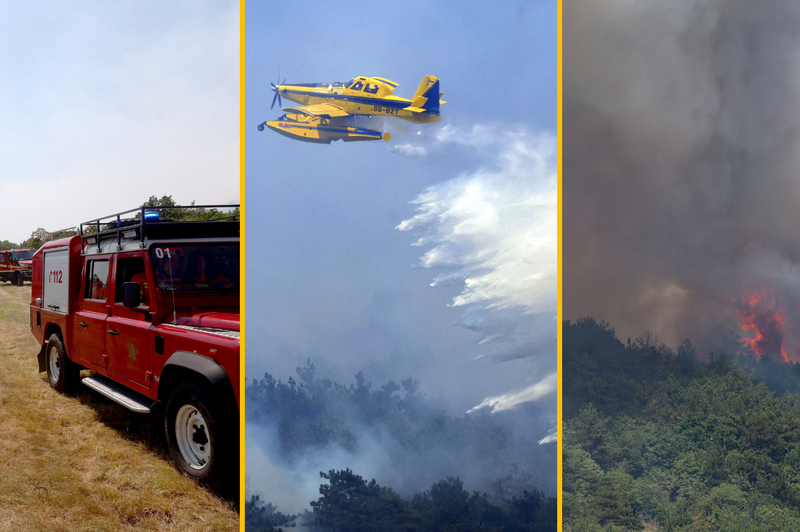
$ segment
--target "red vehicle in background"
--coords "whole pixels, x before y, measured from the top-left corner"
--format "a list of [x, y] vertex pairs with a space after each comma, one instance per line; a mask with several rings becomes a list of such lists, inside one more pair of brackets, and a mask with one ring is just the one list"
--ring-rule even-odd
[[0, 281], [7, 281], [22, 286], [25, 280], [30, 281], [32, 274], [32, 258], [35, 250], [28, 248], [23, 249], [13, 249], [0, 251]]
[[[47, 242], [34, 254], [30, 313], [31, 329], [42, 350], [38, 354], [39, 370], [47, 372], [50, 385], [59, 392], [81, 383], [135, 412], [150, 414], [151, 440], [164, 435], [176, 467], [214, 489], [238, 485], [239, 459], [240, 352], [239, 331], [239, 225], [238, 216], [206, 221], [175, 221], [160, 219], [158, 206], [119, 213], [81, 224], [77, 236]], [[191, 206], [190, 208], [228, 208], [237, 206]], [[94, 374], [80, 378], [82, 369], [91, 370]]]

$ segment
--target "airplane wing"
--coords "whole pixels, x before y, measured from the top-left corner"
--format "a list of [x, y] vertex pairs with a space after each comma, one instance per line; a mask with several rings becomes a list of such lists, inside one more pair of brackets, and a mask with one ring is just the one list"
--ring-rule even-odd
[[340, 107], [336, 105], [328, 103], [322, 103], [308, 106], [294, 107], [289, 107], [283, 108], [283, 111], [291, 113], [296, 113], [315, 117], [330, 118], [351, 116], [350, 114]]

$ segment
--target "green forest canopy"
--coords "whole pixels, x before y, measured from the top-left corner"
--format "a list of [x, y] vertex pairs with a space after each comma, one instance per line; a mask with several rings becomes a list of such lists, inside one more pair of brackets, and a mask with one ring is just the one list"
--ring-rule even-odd
[[587, 319], [564, 323], [563, 348], [564, 413], [563, 500], [565, 531], [663, 530], [668, 531], [717, 530], [754, 532], [800, 529], [800, 365], [768, 358], [756, 359], [741, 343], [729, 353], [711, 354], [707, 362], [698, 361], [695, 347], [687, 340], [674, 352], [647, 334], [623, 345], [608, 324]]

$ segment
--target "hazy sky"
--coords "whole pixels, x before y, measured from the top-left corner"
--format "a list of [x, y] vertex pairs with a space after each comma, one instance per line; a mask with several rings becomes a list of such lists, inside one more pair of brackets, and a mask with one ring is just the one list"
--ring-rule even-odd
[[[259, 378], [267, 371], [284, 380], [310, 356], [322, 372], [348, 383], [359, 369], [376, 382], [412, 376], [421, 379], [423, 392], [462, 413], [491, 396], [520, 392], [542, 381], [555, 370], [557, 38], [556, 1], [491, 4], [480, 2], [412, 2], [395, 9], [344, 9], [335, 4], [248, 3], [246, 15], [246, 36], [247, 360], [247, 378]], [[367, 127], [392, 131], [392, 141], [321, 145], [294, 141], [256, 125], [282, 115], [278, 106], [271, 110], [270, 82], [344, 82], [357, 75], [386, 77], [400, 84], [394, 94], [411, 98], [424, 75], [438, 75], [443, 96], [442, 123], [418, 126], [401, 120], [365, 120]]]
[[23, 241], [38, 227], [54, 230], [140, 205], [151, 196], [171, 195], [179, 203], [231, 203], [239, 199], [239, 2], [189, 2], [122, 1], [109, 3], [93, 2], [7, 3], [0, 23], [0, 240]]

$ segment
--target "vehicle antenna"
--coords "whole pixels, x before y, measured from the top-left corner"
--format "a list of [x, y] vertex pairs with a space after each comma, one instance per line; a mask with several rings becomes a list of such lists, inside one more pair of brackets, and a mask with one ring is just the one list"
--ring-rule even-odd
[[170, 281], [172, 301], [173, 305], [173, 324], [177, 325], [177, 314], [174, 293], [175, 295], [175, 288], [173, 278], [172, 266], [172, 262], [170, 253], [169, 248], [166, 248], [169, 268]]

